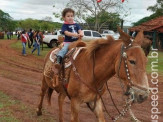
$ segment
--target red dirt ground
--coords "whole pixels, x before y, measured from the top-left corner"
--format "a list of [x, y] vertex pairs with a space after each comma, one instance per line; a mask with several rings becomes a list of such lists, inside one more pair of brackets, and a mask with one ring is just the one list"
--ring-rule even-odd
[[[43, 64], [43, 59], [37, 57], [30, 54], [26, 56], [25, 57], [21, 55], [21, 52], [15, 50], [9, 47], [10, 44], [16, 42], [16, 40], [6, 40], [4, 41], [0, 41], [0, 91], [2, 91], [8, 95], [20, 101], [26, 105], [34, 109], [36, 109], [38, 102], [40, 90], [42, 76]], [[151, 99], [149, 96], [148, 100], [141, 104], [136, 104], [132, 106], [132, 109], [134, 113], [137, 118], [144, 122], [148, 122], [151, 121]], [[122, 106], [124, 105], [122, 98], [119, 82], [117, 78], [113, 77], [114, 78], [110, 79], [108, 83], [110, 87], [113, 97], [114, 100], [120, 110], [122, 110]], [[43, 107], [46, 111], [48, 111], [51, 117], [52, 115], [58, 122], [58, 107], [57, 96], [58, 96], [56, 92], [54, 92], [52, 96], [52, 106], [48, 106], [45, 98], [44, 102]], [[79, 117], [81, 122], [97, 122], [97, 120], [94, 114], [89, 110], [85, 104], [83, 104], [79, 113]], [[118, 115], [117, 114], [117, 112], [113, 106], [113, 105], [107, 92], [103, 97], [108, 110], [112, 116]], [[159, 101], [159, 105], [158, 107], [160, 112], [162, 111], [163, 113], [163, 81], [162, 83], [163, 77], [159, 76]], [[70, 119], [70, 100], [67, 98], [64, 103], [64, 118], [65, 122], [68, 122]], [[123, 118], [118, 121], [120, 122], [130, 122], [130, 117], [128, 113], [127, 114], [124, 118]], [[159, 116], [159, 121], [163, 120], [163, 115], [162, 112]], [[108, 122], [111, 120], [110, 119], [105, 112], [106, 121]], [[24, 115], [18, 115], [25, 118]], [[37, 122], [37, 118], [40, 118], [35, 116]], [[44, 116], [44, 112], [43, 115], [41, 116]]]

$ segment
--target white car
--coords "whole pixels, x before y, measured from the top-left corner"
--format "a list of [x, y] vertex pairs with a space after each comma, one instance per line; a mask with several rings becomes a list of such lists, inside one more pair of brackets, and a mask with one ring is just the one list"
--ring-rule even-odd
[[116, 41], [118, 39], [120, 35], [118, 34], [120, 33], [115, 33], [114, 31], [110, 30], [104, 30], [103, 33], [102, 35], [101, 33], [102, 37], [106, 38], [108, 35], [112, 36]]
[[112, 36], [115, 40], [119, 39], [120, 36], [119, 33], [115, 33], [114, 35], [106, 34], [101, 34], [103, 38], [107, 38], [107, 36]]
[[[59, 30], [57, 31], [53, 34], [44, 35], [43, 42], [43, 43], [47, 44], [47, 46], [52, 48], [59, 45], [61, 40], [62, 42], [64, 39], [64, 35], [62, 35], [61, 30]], [[59, 38], [60, 38], [60, 39], [59, 40]]]
[[102, 38], [102, 36], [99, 32], [91, 30], [83, 30], [84, 37], [83, 35], [82, 39], [83, 41], [87, 41], [96, 40], [97, 39]]

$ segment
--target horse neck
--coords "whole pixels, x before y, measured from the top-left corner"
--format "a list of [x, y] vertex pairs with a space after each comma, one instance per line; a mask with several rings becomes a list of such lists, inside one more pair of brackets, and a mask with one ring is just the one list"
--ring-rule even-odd
[[98, 50], [96, 51], [95, 56], [95, 68], [94, 68], [96, 84], [100, 86], [100, 84], [102, 85], [107, 81], [114, 75], [115, 75], [116, 72], [115, 65], [120, 54], [120, 49], [122, 42], [120, 41], [114, 41], [116, 42], [112, 42], [112, 44], [108, 45], [106, 45]]

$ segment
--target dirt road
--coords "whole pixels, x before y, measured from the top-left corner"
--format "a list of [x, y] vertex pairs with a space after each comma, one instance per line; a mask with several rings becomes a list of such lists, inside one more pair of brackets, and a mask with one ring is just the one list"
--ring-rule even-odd
[[[10, 44], [16, 42], [16, 40], [7, 40], [3, 41], [0, 41], [0, 91], [2, 91], [15, 99], [16, 99], [22, 102], [33, 109], [36, 109], [38, 101], [40, 90], [42, 75], [43, 63], [43, 59], [40, 58], [29, 54], [26, 56], [22, 56], [20, 51], [18, 51], [9, 47]], [[150, 97], [147, 101], [142, 104], [137, 104], [132, 107], [132, 109], [136, 117], [141, 120], [145, 122], [149, 122], [151, 119], [151, 104]], [[122, 98], [120, 87], [118, 80], [115, 76], [113, 78], [109, 80], [109, 85], [114, 99], [116, 103], [120, 110], [122, 110], [122, 106], [124, 105]], [[52, 98], [52, 106], [49, 107], [46, 100], [44, 100], [44, 104], [43, 106], [45, 110], [49, 112], [50, 116], [53, 116], [58, 122], [58, 110], [57, 93], [54, 92]], [[81, 108], [79, 115], [81, 122], [97, 122], [95, 115], [88, 109], [86, 105], [82, 105]], [[113, 116], [117, 115], [117, 112], [113, 106], [113, 105], [107, 92], [104, 96], [105, 103], [109, 112]], [[68, 98], [67, 98], [64, 104], [64, 118], [65, 122], [68, 122], [70, 119], [70, 102]], [[159, 107], [160, 111], [163, 111], [163, 106], [161, 105], [163, 100], [161, 97], [163, 94], [163, 83], [161, 82], [160, 81], [159, 85], [162, 89], [160, 87], [159, 96], [160, 96], [159, 100]], [[130, 117], [128, 113], [124, 118], [119, 121], [121, 122], [130, 122]], [[105, 115], [107, 122], [109, 122], [110, 118], [108, 117], [106, 113], [105, 114]], [[163, 120], [163, 116], [162, 113], [159, 117], [159, 120]], [[39, 118], [35, 116], [36, 121]], [[161, 77], [160, 76], [160, 80], [162, 80], [163, 78]], [[43, 115], [44, 117], [44, 112]]]

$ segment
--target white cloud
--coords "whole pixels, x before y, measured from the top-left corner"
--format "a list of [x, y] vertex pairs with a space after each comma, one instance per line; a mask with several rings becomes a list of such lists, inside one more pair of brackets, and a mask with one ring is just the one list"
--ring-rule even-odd
[[143, 18], [144, 17], [148, 16], [152, 14], [149, 10], [148, 12], [147, 9], [148, 7], [153, 5], [156, 4], [156, 0], [127, 0], [129, 1], [124, 4], [129, 8], [131, 8], [131, 14], [127, 17], [125, 19], [125, 24], [127, 25], [131, 25], [131, 23], [135, 22]]
[[[53, 21], [60, 21], [60, 19], [54, 17], [53, 12], [61, 13], [61, 12], [65, 7], [68, 1], [69, 0], [1, 0], [0, 7], [1, 10], [10, 14], [13, 18], [17, 20], [20, 19], [32, 18], [37, 19], [41, 19], [47, 16], [52, 17]], [[123, 2], [122, 4], [126, 7], [131, 9], [130, 15], [128, 17], [124, 18], [125, 22], [125, 25], [129, 25], [132, 23], [137, 21], [142, 18], [151, 14], [152, 14], [151, 12], [147, 11], [148, 6], [154, 5], [156, 2], [156, 0], [125, 0], [124, 4]], [[55, 7], [52, 6], [55, 4]], [[119, 0], [120, 2], [122, 1], [120, 0]]]

